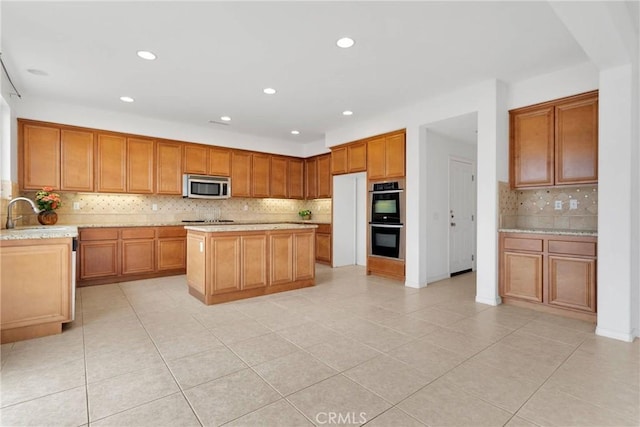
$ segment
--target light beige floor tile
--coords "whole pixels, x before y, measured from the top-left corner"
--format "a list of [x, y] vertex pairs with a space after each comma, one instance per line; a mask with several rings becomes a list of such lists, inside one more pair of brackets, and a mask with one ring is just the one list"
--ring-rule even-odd
[[241, 304], [236, 304], [234, 308], [248, 317], [254, 319], [265, 316], [281, 314], [286, 311], [286, 309], [269, 301], [258, 301], [254, 298], [243, 301]]
[[146, 426], [150, 427], [163, 426], [200, 426], [200, 424], [187, 402], [180, 392], [168, 396], [93, 422], [90, 425], [98, 427], [115, 427], [132, 426], [141, 427]]
[[503, 308], [504, 304], [500, 305], [502, 306], [490, 308], [479, 313], [474, 316], [477, 319], [481, 321], [487, 321], [496, 323], [504, 327], [515, 330], [529, 323], [535, 319], [525, 310], [521, 311], [511, 307]]
[[421, 320], [440, 326], [446, 326], [450, 325], [469, 316], [446, 310], [441, 310], [435, 307], [427, 307], [427, 308], [411, 313], [410, 316], [415, 317]]
[[616, 412], [594, 405], [565, 393], [553, 389], [544, 385], [520, 410], [517, 415], [542, 426], [570, 426], [583, 427], [592, 426], [597, 427], [614, 426], [618, 427], [625, 426], [638, 426], [637, 421], [626, 419]]
[[403, 315], [403, 316], [394, 318], [379, 322], [379, 324], [399, 332], [416, 338], [421, 337], [440, 328], [438, 326], [408, 315]]
[[158, 340], [154, 340], [159, 352], [166, 361], [173, 360], [190, 355], [200, 353], [204, 351], [210, 350], [223, 347], [223, 343], [210, 332], [206, 330], [199, 331], [175, 336], [168, 339]]
[[450, 311], [467, 317], [472, 316], [487, 309], [491, 308], [491, 306], [484, 304], [477, 303], [473, 301], [462, 301], [458, 300], [456, 301], [450, 301], [436, 305], [434, 308], [441, 310]]
[[503, 409], [514, 413], [533, 395], [540, 385], [539, 383], [529, 382], [513, 376], [506, 371], [482, 363], [474, 360], [470, 360], [460, 365], [440, 378], [439, 382], [452, 388], [456, 388]]
[[276, 426], [299, 427], [308, 427], [314, 425], [290, 404], [284, 399], [282, 399], [237, 419], [225, 425], [225, 427], [269, 427]]
[[228, 345], [232, 343], [249, 339], [271, 333], [271, 330], [253, 320], [248, 320], [232, 324], [225, 325], [211, 329], [211, 331], [219, 340]]
[[137, 318], [136, 313], [127, 301], [126, 305], [115, 307], [111, 307], [107, 306], [102, 308], [89, 310], [84, 305], [83, 312], [83, 323], [88, 325], [97, 323], [110, 322], [114, 320], [121, 320], [126, 318], [132, 320], [132, 321]]
[[274, 333], [266, 335], [262, 335], [258, 337], [229, 344], [229, 348], [241, 358], [246, 363], [251, 366], [266, 362], [273, 359], [298, 351], [298, 347]]
[[168, 365], [179, 384], [184, 390], [216, 379], [234, 372], [247, 368], [247, 365], [232, 352], [226, 348], [219, 348], [169, 361]]
[[265, 380], [284, 396], [286, 396], [303, 388], [319, 382], [329, 377], [337, 374], [338, 372], [318, 360], [308, 353], [301, 351], [293, 353], [253, 367], [253, 369]]
[[422, 340], [459, 354], [465, 357], [469, 357], [485, 349], [494, 342], [490, 339], [479, 337], [446, 329], [439, 329], [421, 338]]
[[419, 427], [426, 425], [413, 418], [402, 411], [394, 407], [379, 415], [374, 419], [367, 422], [366, 427]]
[[555, 325], [550, 323], [534, 320], [521, 328], [518, 332], [526, 333], [561, 342], [567, 344], [576, 346], [581, 344], [588, 336], [588, 333]]
[[565, 328], [573, 329], [582, 332], [587, 333], [592, 335], [595, 331], [595, 323], [581, 320], [544, 313], [535, 319], [538, 321]]
[[398, 408], [428, 425], [460, 427], [467, 426], [502, 426], [511, 418], [511, 414], [467, 393], [462, 390], [447, 385], [440, 381], [436, 381], [400, 403]]
[[96, 352], [86, 356], [87, 381], [91, 383], [118, 376], [127, 373], [155, 367], [163, 367], [164, 363], [152, 341], [147, 338], [138, 342], [133, 342], [122, 346], [116, 350], [101, 353]]
[[[377, 306], [371, 306], [369, 305], [360, 307], [350, 310], [355, 315], [362, 318], [376, 323], [380, 323], [386, 321], [399, 318], [401, 314], [391, 310]], [[375, 304], [380, 304], [383, 302], [378, 302]]]
[[103, 418], [177, 392], [179, 389], [168, 369], [164, 367], [155, 368], [155, 367], [88, 384], [89, 408], [91, 421]]
[[484, 339], [488, 341], [494, 342], [499, 340], [513, 332], [513, 330], [505, 327], [493, 322], [477, 320], [475, 317], [469, 317], [447, 326], [445, 328]]
[[638, 339], [631, 343], [624, 342], [604, 337], [591, 335], [579, 346], [579, 350], [602, 359], [624, 363], [631, 363], [640, 364], [640, 340]]
[[84, 360], [81, 358], [58, 365], [51, 365], [34, 368], [30, 368], [10, 370], [6, 366], [2, 371], [2, 375], [0, 385], [0, 390], [2, 398], [0, 403], [3, 407], [85, 385], [85, 371]]
[[244, 321], [249, 320], [249, 317], [237, 310], [230, 307], [220, 306], [210, 306], [211, 309], [204, 312], [193, 315], [193, 317], [203, 325], [206, 329], [213, 329], [225, 325], [233, 324]]
[[295, 393], [287, 398], [294, 406], [317, 425], [325, 423], [331, 413], [341, 415], [343, 423], [337, 422], [331, 425], [360, 425], [391, 407], [389, 403], [343, 376], [338, 375]]
[[280, 399], [280, 395], [250, 369], [246, 369], [184, 391], [186, 396], [201, 421], [204, 425], [217, 426], [233, 420]]
[[[53, 366], [63, 364], [83, 357], [83, 345], [82, 338], [80, 335], [80, 339], [63, 340], [43, 342], [38, 345], [26, 347], [20, 346], [15, 346], [11, 352], [7, 355], [5, 368], [9, 371], [20, 369], [34, 369], [41, 368], [45, 366]], [[62, 337], [62, 335], [55, 335], [54, 337]], [[28, 341], [23, 341], [16, 344], [24, 343]], [[38, 340], [27, 340], [32, 342]]]
[[372, 324], [346, 332], [344, 335], [374, 348], [382, 352], [386, 352], [412, 341], [416, 338], [386, 327], [374, 324]]
[[308, 322], [306, 323], [277, 331], [277, 334], [297, 345], [304, 348], [327, 341], [332, 341], [342, 336], [342, 335], [315, 322]]
[[341, 372], [377, 356], [382, 353], [366, 345], [360, 343], [350, 338], [344, 337], [332, 341], [319, 344], [306, 348], [307, 351], [331, 367]]
[[520, 417], [516, 416], [515, 416], [504, 426], [507, 427], [538, 427], [538, 425], [531, 422]]
[[603, 357], [602, 355], [596, 355], [579, 350], [570, 356], [568, 360], [562, 365], [562, 371], [567, 371], [592, 378], [601, 377], [608, 379], [625, 383], [629, 385], [636, 386], [640, 383], [640, 360], [626, 361], [622, 358], [615, 359]]
[[437, 378], [461, 363], [467, 358], [459, 354], [430, 343], [422, 339], [420, 339], [390, 351], [389, 355], [411, 366], [421, 372], [427, 379], [432, 380]]
[[263, 326], [268, 328], [273, 331], [277, 331], [298, 326], [310, 321], [311, 319], [304, 314], [296, 311], [294, 312], [288, 312], [265, 316], [256, 319], [256, 321]]
[[499, 343], [520, 351], [526, 354], [530, 354], [538, 358], [542, 358], [546, 360], [551, 364], [559, 364], [566, 360], [569, 355], [575, 350], [575, 346], [529, 334], [516, 331], [499, 341]]
[[432, 380], [430, 378], [422, 374], [417, 370], [404, 363], [385, 355], [381, 355], [364, 363], [344, 372], [344, 375], [393, 404], [394, 405], [426, 385]]
[[1, 421], [2, 426], [42, 426], [46, 425], [67, 426], [77, 426], [82, 424], [86, 424], [88, 420], [87, 413], [86, 390], [84, 386], [49, 395], [12, 406], [2, 408]]

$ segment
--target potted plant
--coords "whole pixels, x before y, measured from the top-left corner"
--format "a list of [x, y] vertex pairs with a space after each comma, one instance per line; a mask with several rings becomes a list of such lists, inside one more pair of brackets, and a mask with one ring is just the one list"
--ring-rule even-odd
[[306, 209], [298, 212], [299, 216], [304, 220], [310, 220], [312, 212], [310, 210]]
[[54, 211], [61, 206], [61, 198], [59, 194], [53, 192], [53, 187], [43, 187], [43, 189], [37, 192], [35, 199], [37, 205], [41, 212], [38, 215], [38, 222], [43, 225], [52, 225], [56, 223], [58, 218], [57, 213]]

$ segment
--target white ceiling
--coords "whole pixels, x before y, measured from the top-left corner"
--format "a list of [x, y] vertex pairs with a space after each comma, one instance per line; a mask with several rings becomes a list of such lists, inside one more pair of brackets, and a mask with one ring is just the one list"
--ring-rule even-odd
[[[47, 99], [203, 126], [225, 114], [232, 117], [228, 130], [297, 142], [320, 141], [326, 131], [344, 126], [351, 121], [380, 114], [456, 88], [492, 78], [513, 82], [587, 61], [587, 57], [555, 15], [547, 1], [529, 2], [183, 2], [9, 1], [1, 1], [2, 57], [23, 97]], [[344, 35], [357, 40], [352, 49], [336, 48], [335, 41]], [[136, 50], [151, 50], [159, 56], [155, 62], [143, 61], [136, 56]], [[269, 96], [262, 93], [263, 87], [277, 88], [277, 94]], [[44, 70], [49, 76], [30, 75], [27, 69]], [[118, 99], [125, 94], [137, 100], [127, 105]], [[354, 116], [343, 117], [342, 110], [354, 110]], [[302, 132], [298, 136], [290, 135], [292, 128]]]

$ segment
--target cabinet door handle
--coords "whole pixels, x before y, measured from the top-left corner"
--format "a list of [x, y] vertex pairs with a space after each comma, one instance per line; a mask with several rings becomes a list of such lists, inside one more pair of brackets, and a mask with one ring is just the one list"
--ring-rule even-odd
[[456, 223], [452, 222], [451, 225], [452, 226], [456, 226]]

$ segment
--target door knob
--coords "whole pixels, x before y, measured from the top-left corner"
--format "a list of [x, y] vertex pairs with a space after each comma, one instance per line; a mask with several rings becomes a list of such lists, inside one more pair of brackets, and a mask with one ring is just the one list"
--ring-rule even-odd
[[451, 225], [452, 226], [456, 226], [456, 223], [452, 222]]

